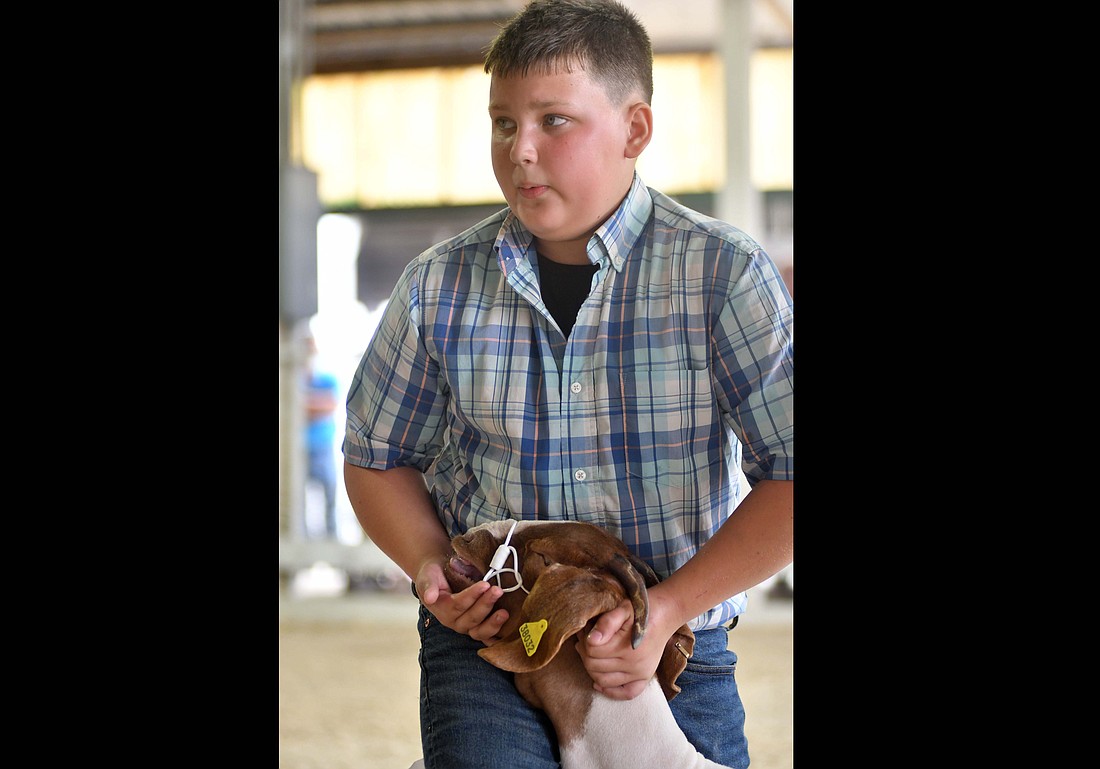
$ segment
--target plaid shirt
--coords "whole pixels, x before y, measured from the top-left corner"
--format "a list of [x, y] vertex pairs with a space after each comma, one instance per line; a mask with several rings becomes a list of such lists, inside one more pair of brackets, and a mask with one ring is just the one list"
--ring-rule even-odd
[[[533, 236], [507, 208], [420, 255], [405, 268], [349, 389], [344, 457], [353, 465], [382, 469], [412, 465], [425, 472], [441, 520], [452, 536], [483, 522], [505, 518], [586, 520], [610, 530], [665, 578], [688, 560], [732, 512], [747, 491], [743, 480], [793, 479], [793, 311], [791, 299], [773, 262], [756, 242], [734, 226], [703, 216], [646, 187], [636, 175], [626, 199], [588, 243], [588, 258], [599, 267], [567, 341], [540, 297]], [[744, 610], [747, 598], [742, 592], [691, 622], [693, 631], [718, 626]]]

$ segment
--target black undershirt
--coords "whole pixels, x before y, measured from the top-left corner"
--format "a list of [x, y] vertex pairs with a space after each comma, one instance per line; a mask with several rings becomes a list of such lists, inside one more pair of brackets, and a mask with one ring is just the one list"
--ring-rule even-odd
[[598, 265], [592, 264], [578, 265], [557, 263], [538, 253], [538, 262], [541, 294], [544, 302], [566, 338], [568, 339], [580, 308], [590, 291], [592, 277], [598, 269]]

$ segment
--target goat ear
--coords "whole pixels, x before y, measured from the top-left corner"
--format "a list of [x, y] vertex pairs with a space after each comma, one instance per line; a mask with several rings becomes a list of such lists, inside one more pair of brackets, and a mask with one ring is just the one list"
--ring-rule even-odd
[[617, 606], [623, 598], [623, 591], [617, 582], [587, 570], [563, 564], [552, 564], [542, 572], [523, 604], [523, 621], [520, 627], [520, 637], [480, 649], [478, 654], [496, 667], [516, 673], [534, 671], [548, 664], [558, 652], [564, 641], [583, 628], [589, 620]]
[[667, 700], [673, 699], [682, 689], [675, 682], [685, 668], [689, 658], [693, 652], [695, 636], [686, 623], [680, 627], [670, 638], [666, 643], [656, 674], [658, 681]]

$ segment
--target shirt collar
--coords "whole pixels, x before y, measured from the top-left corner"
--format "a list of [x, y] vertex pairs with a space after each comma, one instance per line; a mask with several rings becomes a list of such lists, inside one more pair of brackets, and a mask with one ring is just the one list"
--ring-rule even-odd
[[[649, 190], [635, 171], [628, 193], [618, 208], [594, 234], [588, 245], [588, 257], [593, 264], [599, 264], [605, 254], [617, 271], [621, 271], [627, 258], [639, 239], [652, 213], [653, 203]], [[499, 230], [495, 244], [505, 270], [517, 259], [526, 258], [534, 239], [533, 235], [510, 210]]]
[[[594, 262], [598, 261], [601, 251], [605, 252], [617, 271], [621, 271], [626, 260], [641, 236], [653, 210], [653, 202], [649, 190], [635, 171], [630, 189], [621, 204], [607, 221], [596, 231], [588, 249], [589, 258]], [[593, 248], [598, 242], [602, 249]]]

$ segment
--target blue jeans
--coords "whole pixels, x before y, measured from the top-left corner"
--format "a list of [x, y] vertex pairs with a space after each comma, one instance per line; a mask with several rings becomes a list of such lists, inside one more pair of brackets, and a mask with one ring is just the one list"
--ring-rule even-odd
[[[527, 704], [515, 689], [512, 674], [498, 669], [476, 655], [483, 643], [444, 627], [421, 605], [419, 613], [420, 653], [420, 723], [425, 769], [484, 769], [491, 766], [512, 769], [560, 769], [558, 748], [553, 726], [545, 714]], [[697, 633], [693, 657], [677, 681], [683, 690], [669, 703], [677, 722], [698, 750], [712, 760], [740, 769], [747, 769], [749, 760], [744, 728], [745, 715], [735, 680], [736, 654], [726, 649], [728, 631], [721, 628]]]

